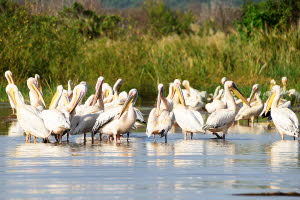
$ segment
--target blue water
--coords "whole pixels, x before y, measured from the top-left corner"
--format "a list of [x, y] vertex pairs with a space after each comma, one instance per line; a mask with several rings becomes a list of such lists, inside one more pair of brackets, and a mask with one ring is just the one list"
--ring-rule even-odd
[[0, 128], [0, 195], [0, 199], [123, 199], [216, 199], [295, 199], [291, 197], [256, 197], [234, 196], [232, 194], [245, 193], [276, 192], [300, 192], [300, 180], [299, 141], [287, 136], [283, 142], [275, 129], [268, 130], [266, 124], [261, 123], [252, 128], [244, 126], [236, 126], [231, 128], [225, 142], [221, 140], [215, 140], [211, 134], [195, 134], [193, 140], [183, 140], [183, 136], [179, 129], [168, 137], [168, 144], [165, 144], [163, 139], [158, 139], [155, 144], [152, 138], [145, 137], [144, 128], [132, 133], [128, 143], [124, 137], [118, 146], [113, 143], [96, 141], [95, 145], [91, 145], [89, 134], [87, 144], [84, 146], [82, 136], [72, 137], [70, 143], [57, 144], [25, 143], [25, 137], [19, 132], [16, 122], [6, 118], [11, 111], [1, 104], [0, 106], [2, 118]]

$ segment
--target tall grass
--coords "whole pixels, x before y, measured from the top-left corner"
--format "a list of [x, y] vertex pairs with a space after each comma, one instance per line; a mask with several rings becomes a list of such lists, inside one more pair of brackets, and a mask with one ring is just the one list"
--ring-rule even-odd
[[298, 81], [300, 73], [300, 28], [296, 26], [286, 31], [270, 30], [266, 31], [258, 30], [253, 31], [252, 38], [246, 38], [233, 29], [230, 33], [217, 32], [212, 34], [200, 35], [194, 34], [187, 36], [170, 35], [159, 38], [144, 34], [138, 36], [128, 34], [116, 39], [105, 37], [95, 38], [91, 40], [83, 36], [74, 24], [67, 24], [57, 16], [31, 15], [23, 8], [18, 7], [18, 12], [13, 11], [0, 14], [0, 71], [4, 76], [0, 81], [1, 89], [1, 100], [7, 100], [4, 90], [7, 83], [4, 77], [5, 70], [11, 69], [15, 77], [16, 83], [23, 92], [27, 91], [26, 86], [26, 78], [38, 73], [42, 76], [43, 86], [47, 91], [43, 92], [50, 97], [55, 91], [56, 85], [61, 84], [65, 85], [70, 78], [75, 84], [85, 79], [89, 84], [91, 94], [98, 76], [103, 75], [106, 81], [112, 85], [118, 78], [124, 79], [123, 89], [137, 88], [142, 97], [155, 96], [158, 82], [167, 84], [177, 78], [190, 80], [191, 86], [200, 90], [207, 90], [211, 92], [220, 83], [220, 79], [225, 76], [235, 81], [246, 94], [250, 93], [250, 89], [253, 84], [258, 83], [262, 85], [264, 90], [268, 89], [270, 79], [275, 79], [279, 83], [282, 76], [287, 76], [289, 81], [289, 87], [300, 90], [300, 85]]

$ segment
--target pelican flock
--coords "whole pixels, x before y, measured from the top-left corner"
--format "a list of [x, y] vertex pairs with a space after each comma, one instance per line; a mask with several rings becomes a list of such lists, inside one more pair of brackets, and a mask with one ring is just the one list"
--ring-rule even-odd
[[[127, 136], [127, 141], [131, 131], [140, 127], [146, 127], [145, 135], [149, 137], [154, 136], [154, 142], [157, 136], [162, 137], [167, 144], [171, 129], [176, 131], [176, 127], [180, 129], [184, 139], [193, 139], [194, 133], [210, 133], [218, 139], [225, 139], [229, 129], [235, 121], [244, 120], [251, 120], [250, 126], [255, 126], [254, 119], [264, 114], [270, 113], [270, 117], [283, 140], [285, 134], [298, 139], [300, 133], [297, 115], [291, 109], [293, 104], [299, 103], [299, 93], [294, 89], [288, 89], [287, 77], [282, 77], [282, 87], [276, 84], [274, 78], [270, 82], [270, 91], [265, 92], [261, 97], [261, 86], [257, 84], [253, 85], [251, 93], [248, 99], [241, 93], [235, 82], [223, 77], [221, 81], [222, 85], [217, 87], [214, 94], [209, 94], [205, 91], [200, 91], [192, 87], [188, 79], [181, 82], [178, 78], [169, 84], [169, 95], [164, 95], [165, 86], [161, 83], [157, 86], [158, 93], [155, 106], [150, 112], [146, 123], [144, 115], [136, 106], [139, 92], [134, 88], [128, 92], [120, 90], [123, 83], [123, 79], [118, 79], [112, 87], [101, 76], [97, 79], [94, 93], [85, 100], [89, 85], [83, 80], [73, 87], [72, 81], [68, 80], [66, 90], [62, 85], [58, 85], [49, 106], [45, 103], [41, 77], [37, 74], [27, 79], [27, 85], [29, 92], [29, 101], [25, 101], [15, 82], [11, 71], [6, 71], [4, 75], [8, 83], [6, 90], [12, 111], [26, 136], [25, 141], [30, 143], [33, 137], [34, 143], [40, 138], [44, 142], [50, 142], [53, 136], [57, 143], [63, 143], [63, 136], [66, 135], [68, 143], [70, 136], [83, 135], [83, 142], [87, 141], [86, 134], [91, 133], [91, 143], [95, 142], [95, 135], [99, 134], [99, 140], [103, 141], [104, 136], [108, 142], [120, 143], [123, 136]], [[283, 99], [292, 97], [292, 101]], [[265, 104], [262, 99], [267, 99]], [[222, 131], [222, 136], [218, 134]]]

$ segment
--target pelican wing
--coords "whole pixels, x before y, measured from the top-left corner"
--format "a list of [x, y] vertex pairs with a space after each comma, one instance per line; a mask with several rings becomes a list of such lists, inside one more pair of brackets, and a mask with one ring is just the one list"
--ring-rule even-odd
[[206, 123], [203, 127], [204, 131], [205, 130], [212, 128], [220, 128], [233, 122], [234, 119], [236, 114], [235, 113], [234, 111], [226, 109], [223, 109], [216, 111], [211, 114], [208, 118]]
[[61, 112], [58, 110], [54, 109], [52, 110], [43, 110], [40, 115], [41, 117], [44, 121], [45, 125], [48, 130], [53, 131], [56, 133], [55, 131], [59, 129], [70, 129], [70, 120]]
[[271, 116], [276, 127], [280, 132], [284, 132], [285, 134], [298, 137], [299, 135], [299, 124], [298, 119], [295, 113], [289, 109], [287, 108], [278, 108], [280, 109], [275, 109], [271, 110]]
[[201, 124], [194, 113], [190, 110], [186, 108], [176, 108], [172, 111], [174, 111], [174, 113], [176, 121], [181, 128], [185, 131], [194, 132], [202, 132], [202, 128], [203, 124]]
[[111, 110], [100, 112], [100, 113], [93, 127], [92, 132], [94, 134], [102, 127], [114, 119], [119, 113], [119, 109], [109, 109]]
[[136, 116], [137, 116], [136, 120], [142, 123], [146, 123], [146, 122], [144, 118], [142, 113], [136, 108], [134, 108], [135, 113], [136, 111]]
[[157, 123], [156, 108], [153, 108], [150, 113], [148, 119], [146, 131], [146, 134], [149, 138], [153, 132], [154, 132], [157, 127]]
[[93, 126], [94, 126], [99, 115], [99, 113], [94, 113], [92, 114], [88, 114], [80, 117], [79, 124], [78, 122], [77, 126], [72, 129], [71, 128], [70, 134], [73, 135], [85, 133], [92, 131]]
[[202, 116], [200, 112], [193, 110], [191, 110], [192, 112], [200, 123], [202, 127], [204, 125], [204, 121]]

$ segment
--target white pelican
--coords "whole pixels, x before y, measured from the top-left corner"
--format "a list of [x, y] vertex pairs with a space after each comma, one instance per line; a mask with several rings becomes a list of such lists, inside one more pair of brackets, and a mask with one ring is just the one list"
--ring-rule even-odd
[[38, 84], [35, 78], [30, 77], [27, 81], [27, 85], [30, 91], [29, 93], [30, 101], [31, 106], [32, 106], [39, 110], [40, 111], [42, 111], [46, 106], [41, 92], [38, 88]]
[[[6, 71], [5, 74], [5, 76], [8, 82], [8, 84], [14, 84], [14, 82], [12, 76], [12, 72], [10, 71]], [[10, 105], [12, 109], [13, 113], [14, 116], [15, 112], [16, 107], [13, 102], [11, 98], [9, 97], [11, 96], [8, 96], [9, 98]], [[23, 103], [24, 101], [24, 99], [21, 93], [19, 91], [19, 95], [22, 101]]]
[[298, 119], [295, 113], [291, 110], [287, 108], [280, 108], [278, 105], [281, 95], [280, 86], [276, 85], [272, 87], [272, 94], [268, 102], [267, 108], [265, 112], [266, 114], [271, 108], [271, 116], [275, 126], [278, 130], [281, 135], [283, 141], [284, 137], [284, 134], [289, 135], [294, 137], [299, 137], [300, 130], [299, 129], [299, 124]]
[[[226, 81], [224, 85], [225, 93], [225, 97], [227, 105], [227, 109], [224, 109], [218, 110], [212, 113], [208, 118], [206, 123], [203, 128], [204, 130], [208, 130], [218, 137], [218, 138], [222, 138], [225, 139], [225, 135], [227, 134], [228, 130], [228, 129], [234, 121], [237, 113], [237, 106], [234, 100], [234, 98], [231, 92], [229, 91], [231, 90], [245, 103], [250, 106], [246, 99], [238, 89], [233, 81]], [[223, 133], [223, 137], [220, 137], [216, 132], [220, 132], [221, 130]]]
[[207, 95], [207, 92], [206, 95], [202, 92], [201, 93], [197, 90], [191, 87], [189, 82], [188, 80], [184, 80], [182, 83], [186, 90], [183, 90], [183, 94], [186, 102], [186, 105], [190, 107], [191, 109], [199, 111], [205, 106], [205, 102], [204, 104], [203, 99], [206, 99]]
[[226, 108], [226, 104], [221, 100], [220, 100], [223, 94], [224, 90], [222, 89], [220, 89], [218, 94], [213, 100], [213, 102], [209, 103], [208, 102], [205, 106], [205, 110], [206, 109], [208, 113], [212, 113], [216, 111], [217, 110]]
[[18, 94], [18, 89], [15, 85], [11, 84], [10, 84], [6, 87], [6, 91], [9, 96], [10, 96], [14, 103], [17, 107], [16, 109], [17, 111], [17, 118], [20, 125], [25, 132], [26, 134], [26, 142], [28, 142], [28, 139], [31, 135], [35, 137], [34, 142], [36, 142], [36, 138], [43, 138], [44, 141], [47, 141], [51, 133], [46, 127], [42, 118], [36, 113], [31, 111], [31, 106], [24, 104]]
[[[102, 105], [102, 108], [96, 112], [89, 113], [81, 115], [77, 120], [76, 118], [76, 123], [73, 121], [70, 132], [71, 135], [84, 134], [84, 142], [86, 142], [86, 133], [91, 131], [93, 127], [96, 122], [97, 117], [98, 117], [100, 112], [104, 110], [102, 96], [100, 95], [102, 92], [102, 86], [104, 79], [101, 75], [98, 79], [97, 85], [96, 88], [96, 93], [93, 97], [91, 105], [92, 104], [96, 104], [94, 103], [98, 100], [99, 101], [99, 105]], [[93, 136], [92, 138], [92, 144], [93, 142]]]
[[[84, 107], [85, 107], [83, 112], [82, 115], [98, 112], [104, 109], [104, 105], [102, 99], [102, 86], [104, 79], [102, 76], [100, 76], [97, 81], [95, 88], [95, 94], [92, 94], [86, 101], [84, 105]], [[100, 100], [101, 98], [101, 102]]]
[[236, 122], [238, 120], [247, 119], [251, 119], [251, 126], [255, 125], [254, 124], [254, 118], [260, 116], [260, 115], [264, 108], [264, 104], [262, 100], [260, 98], [260, 86], [257, 84], [255, 84], [252, 89], [252, 91], [249, 100], [251, 107], [250, 107], [247, 105], [243, 105], [243, 106], [239, 111], [235, 118]]
[[274, 85], [276, 85], [276, 81], [273, 79], [271, 79], [270, 82], [269, 91], [267, 91], [264, 93], [264, 97], [267, 98], [271, 96], [271, 91]]
[[69, 129], [70, 129], [70, 114], [69, 114], [76, 105], [72, 106], [74, 107], [69, 106], [68, 109], [62, 110], [60, 110], [56, 109], [58, 103], [60, 98], [61, 98], [63, 92], [63, 88], [60, 84], [57, 88], [57, 91], [54, 96], [52, 100], [48, 110], [43, 110], [40, 115], [43, 120], [46, 127], [51, 133], [55, 135], [55, 137], [61, 144], [62, 140], [62, 136], [65, 131]]
[[106, 134], [108, 137], [113, 136], [116, 144], [120, 141], [120, 136], [124, 134], [124, 133], [128, 133], [138, 118], [136, 110], [133, 107], [136, 101], [138, 96], [138, 92], [137, 89], [132, 89], [129, 93], [126, 101], [122, 107], [122, 109], [116, 108], [118, 109], [112, 109], [100, 113], [92, 130], [92, 142], [95, 133], [99, 132], [101, 136], [101, 134]]
[[158, 94], [156, 108], [152, 109], [149, 115], [146, 131], [147, 136], [150, 137], [152, 133], [153, 134], [155, 140], [155, 135], [159, 134], [161, 137], [165, 137], [165, 143], [167, 143], [167, 135], [173, 124], [174, 124], [175, 118], [173, 111], [173, 102], [169, 100], [163, 95], [164, 91], [164, 85], [159, 83], [158, 88]]
[[[188, 138], [187, 137], [187, 134], [190, 133], [190, 137], [192, 140], [193, 136], [193, 133], [202, 132], [203, 132], [202, 125], [203, 127], [204, 122], [202, 117], [200, 113], [197, 111], [190, 109], [186, 106], [185, 100], [180, 87], [176, 84], [172, 84], [173, 90], [173, 95], [170, 97], [173, 98], [174, 107], [173, 110], [177, 124], [182, 128], [182, 131], [184, 135], [184, 139]], [[174, 96], [175, 92], [177, 93], [178, 99], [174, 99], [172, 96]]]

